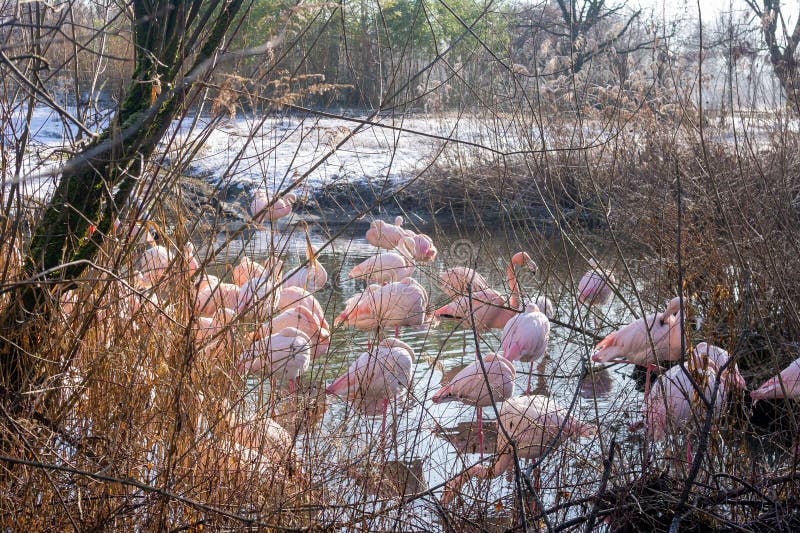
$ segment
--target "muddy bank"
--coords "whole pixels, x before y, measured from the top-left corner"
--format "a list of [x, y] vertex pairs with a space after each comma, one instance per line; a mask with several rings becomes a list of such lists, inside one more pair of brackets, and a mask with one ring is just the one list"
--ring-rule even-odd
[[[584, 212], [559, 206], [547, 206], [540, 202], [516, 203], [510, 210], [494, 202], [477, 200], [466, 202], [453, 201], [427, 189], [423, 183], [404, 189], [398, 185], [387, 188], [384, 181], [379, 185], [363, 180], [358, 182], [344, 182], [313, 190], [296, 202], [294, 221], [302, 220], [333, 230], [345, 229], [354, 233], [365, 231], [373, 219], [380, 218], [389, 220], [399, 215], [404, 217], [409, 224], [421, 231], [473, 228], [491, 229], [505, 221], [535, 225], [546, 230], [555, 228], [551, 213], [556, 212], [564, 219], [589, 227], [593, 225], [592, 219]], [[218, 187], [206, 176], [186, 176], [181, 182], [180, 190], [181, 204], [185, 211], [200, 217], [200, 227], [207, 230], [236, 231], [250, 224], [249, 203], [252, 193], [251, 189], [240, 184]]]

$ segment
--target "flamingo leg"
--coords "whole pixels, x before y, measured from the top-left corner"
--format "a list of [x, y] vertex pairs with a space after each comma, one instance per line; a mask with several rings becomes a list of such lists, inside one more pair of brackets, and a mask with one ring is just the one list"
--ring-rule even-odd
[[648, 399], [649, 395], [651, 382], [651, 374], [652, 370], [657, 369], [659, 366], [652, 364], [648, 364], [646, 368], [645, 386], [644, 391], [644, 397]]
[[295, 380], [293, 379], [292, 378], [289, 382], [289, 390], [290, 394], [294, 394], [295, 390]]
[[477, 407], [476, 411], [477, 415], [477, 431], [479, 450], [480, 458], [482, 461], [484, 454], [484, 448], [482, 428], [482, 407]]
[[394, 336], [397, 338], [399, 338], [399, 334], [400, 328], [399, 326], [395, 326], [394, 331]]
[[[541, 492], [541, 469], [536, 465], [533, 469], [533, 484], [534, 490], [537, 495]], [[530, 509], [530, 515], [532, 519], [536, 517], [539, 513], [538, 506], [536, 502], [536, 498], [531, 498]]]
[[274, 418], [275, 416], [275, 383], [274, 379], [270, 376], [270, 396], [269, 400], [271, 413], [271, 417]]
[[687, 463], [691, 464], [693, 461], [692, 447], [691, 438], [687, 436], [687, 449], [686, 451]]
[[385, 443], [386, 441], [385, 436], [387, 415], [388, 403], [388, 398], [383, 400], [382, 416], [381, 431], [380, 446], [382, 453], [385, 458]]
[[530, 371], [528, 377], [526, 390], [525, 394], [530, 396], [531, 392], [531, 382], [534, 366], [534, 362], [533, 359], [530, 363]]

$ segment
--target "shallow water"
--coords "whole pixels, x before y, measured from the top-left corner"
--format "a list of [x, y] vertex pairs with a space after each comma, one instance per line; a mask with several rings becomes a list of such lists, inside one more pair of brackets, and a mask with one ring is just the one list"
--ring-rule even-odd
[[[437, 328], [403, 329], [399, 337], [414, 349], [416, 356], [413, 387], [405, 399], [390, 403], [385, 450], [381, 451], [380, 418], [334, 398], [325, 399], [319, 393], [367, 348], [368, 334], [336, 328], [328, 355], [318, 359], [300, 381], [301, 399], [284, 398], [276, 416], [279, 422], [294, 430], [295, 413], [302, 402], [316, 402], [317, 414], [322, 415], [312, 431], [303, 423], [297, 439], [298, 455], [313, 462], [312, 471], [329, 485], [343, 488], [338, 502], [350, 511], [331, 511], [330, 519], [346, 520], [374, 507], [387, 493], [408, 495], [422, 489], [434, 489], [479, 459], [475, 434], [475, 408], [453, 402], [434, 406], [428, 398], [461, 367], [475, 360], [475, 344], [473, 334], [451, 322], [442, 322]], [[547, 356], [535, 363], [531, 380], [534, 393], [549, 395], [567, 407], [574, 404], [573, 415], [587, 421], [602, 421], [602, 431], [598, 438], [566, 443], [543, 462], [542, 470], [558, 464], [553, 477], [543, 476], [544, 505], [557, 501], [556, 485], [582, 483], [580, 470], [587, 460], [601, 466], [601, 452], [611, 431], [627, 434], [627, 424], [638, 419], [641, 396], [630, 377], [630, 369], [620, 365], [607, 370], [593, 371], [582, 381], [584, 369], [596, 339], [553, 323]], [[537, 278], [527, 272], [519, 274], [523, 296], [547, 295], [554, 303], [557, 321], [603, 336], [611, 327], [594, 328], [594, 324], [604, 324], [602, 317], [587, 318], [576, 308], [573, 283], [565, 263], [570, 259], [575, 270], [574, 286], [587, 267], [578, 257], [555, 261], [531, 254], [540, 267]], [[347, 279], [347, 272], [359, 262], [378, 251], [360, 236], [328, 242], [320, 235], [312, 234], [312, 245], [322, 249], [318, 257], [329, 273], [328, 285], [316, 294], [331, 324], [349, 296], [364, 286], [362, 282]], [[469, 241], [438, 236], [436, 240], [440, 253], [436, 262], [419, 267], [414, 276], [428, 291], [431, 309], [443, 305], [447, 300], [437, 287], [438, 274], [445, 268], [464, 264], [471, 256], [455, 249], [469, 247]], [[265, 231], [256, 233], [247, 243], [233, 242], [228, 250], [233, 255], [243, 252], [262, 261], [271, 245], [282, 251], [288, 273], [305, 259], [305, 237], [298, 234], [275, 236]], [[524, 248], [502, 240], [483, 241], [476, 267], [492, 286], [509, 293], [504, 272], [509, 250]], [[606, 320], [614, 324], [625, 323], [631, 316], [617, 298], [601, 310]], [[496, 429], [494, 409], [483, 408], [486, 456], [493, 452]], [[431, 505], [419, 499], [409, 506], [413, 517], [424, 521], [437, 519]], [[500, 330], [494, 330], [479, 339], [482, 354], [500, 350]], [[514, 487], [501, 476], [492, 482], [489, 495], [495, 498], [509, 498]], [[515, 363], [517, 371], [515, 396], [524, 392], [529, 376], [529, 364]], [[411, 479], [404, 490], [388, 478]], [[377, 522], [370, 527], [387, 527]], [[373, 479], [377, 468], [379, 481]]]

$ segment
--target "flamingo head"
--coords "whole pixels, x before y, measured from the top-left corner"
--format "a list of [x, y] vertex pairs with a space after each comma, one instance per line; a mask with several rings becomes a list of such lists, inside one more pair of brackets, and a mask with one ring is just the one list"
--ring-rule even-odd
[[434, 318], [447, 319], [459, 319], [463, 318], [460, 307], [459, 303], [459, 299], [457, 299], [439, 308], [434, 311]]
[[217, 310], [214, 315], [214, 321], [219, 325], [228, 325], [233, 323], [237, 314], [232, 309], [223, 307]]
[[511, 261], [512, 265], [517, 266], [526, 266], [533, 274], [537, 273], [538, 268], [536, 264], [526, 252], [518, 252], [513, 256]]
[[394, 224], [395, 225], [399, 227], [403, 225], [404, 221], [403, 217], [401, 216], [396, 216]]
[[243, 256], [237, 265], [233, 268], [232, 275], [232, 279], [235, 284], [240, 287], [253, 275], [253, 262], [250, 258]]
[[[664, 314], [665, 317], [676, 315], [679, 313], [681, 307], [680, 302], [680, 297], [675, 297], [669, 302], [665, 311]], [[686, 309], [684, 309], [684, 318], [686, 315]], [[686, 302], [684, 300], [684, 307], [686, 306]]]
[[590, 267], [592, 270], [595, 270], [600, 266], [594, 258], [590, 258], [588, 261], [588, 263]]
[[369, 307], [366, 303], [362, 303], [355, 306], [353, 309], [344, 311], [337, 316], [334, 321], [334, 327], [352, 320], [355, 321], [360, 317], [365, 317], [371, 313]]
[[457, 399], [450, 385], [446, 385], [437, 391], [431, 398], [432, 403], [437, 404], [449, 402]]
[[272, 279], [277, 282], [281, 277], [284, 265], [283, 260], [275, 257], [270, 257], [264, 261], [264, 266], [270, 273]]
[[746, 390], [747, 388], [746, 383], [744, 379], [739, 370], [738, 366], [734, 363], [726, 369], [723, 373], [722, 377], [728, 385], [741, 390]]
[[438, 253], [438, 251], [434, 245], [430, 237], [424, 234], [418, 234], [413, 237], [414, 245], [413, 250], [413, 254], [416, 259], [420, 261], [429, 262], [435, 260]]
[[698, 356], [706, 355], [710, 363], [713, 364], [716, 370], [723, 369], [721, 376], [727, 385], [743, 390], [746, 390], [746, 384], [744, 379], [739, 370], [738, 365], [734, 362], [730, 362], [730, 356], [727, 351], [717, 346], [705, 342], [701, 342], [696, 345], [693, 351], [693, 355]]

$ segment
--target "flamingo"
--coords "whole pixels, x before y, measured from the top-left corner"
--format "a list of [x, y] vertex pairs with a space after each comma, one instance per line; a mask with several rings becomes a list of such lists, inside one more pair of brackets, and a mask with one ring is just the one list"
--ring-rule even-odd
[[590, 306], [603, 306], [609, 302], [613, 294], [613, 290], [611, 286], [616, 283], [614, 275], [600, 268], [595, 260], [592, 257], [589, 261], [591, 270], [587, 271], [581, 279], [578, 288], [579, 291], [578, 302]]
[[202, 316], [198, 317], [193, 329], [192, 334], [194, 342], [200, 346], [202, 352], [219, 356], [224, 345], [232, 346], [234, 342], [233, 330], [229, 327], [235, 319], [235, 312], [227, 308], [220, 308], [215, 313], [213, 317], [206, 317]]
[[316, 316], [304, 306], [297, 306], [285, 310], [258, 328], [255, 333], [255, 339], [268, 337], [273, 332], [280, 331], [289, 327], [297, 329], [304, 333], [310, 339], [312, 361], [327, 352], [330, 342], [330, 331], [321, 324]]
[[470, 405], [476, 406], [477, 427], [480, 455], [483, 456], [482, 413], [482, 408], [489, 406], [494, 402], [501, 402], [513, 397], [515, 376], [516, 372], [512, 363], [503, 357], [495, 354], [487, 354], [483, 359], [483, 366], [479, 361], [475, 361], [464, 368], [446, 385], [441, 388], [432, 396], [431, 401], [435, 404], [456, 401]]
[[319, 322], [323, 328], [330, 330], [330, 327], [325, 317], [323, 308], [319, 302], [312, 294], [301, 287], [283, 287], [278, 300], [278, 311], [284, 311], [291, 308], [300, 307], [305, 307]]
[[488, 289], [490, 288], [487, 282], [481, 275], [471, 268], [458, 266], [446, 270], [442, 273], [441, 278], [440, 285], [443, 292], [452, 299], [467, 294], [467, 287], [471, 283], [473, 293]]
[[502, 344], [503, 356], [510, 361], [530, 362], [530, 371], [525, 394], [530, 394], [531, 378], [533, 372], [534, 362], [545, 354], [549, 340], [550, 324], [548, 317], [534, 305], [526, 306], [526, 312], [516, 315], [507, 322], [502, 332]]
[[256, 373], [261, 372], [266, 368], [270, 369], [270, 380], [289, 381], [290, 393], [295, 391], [295, 382], [299, 375], [307, 370], [311, 361], [310, 340], [306, 334], [296, 328], [288, 327], [264, 339], [257, 340], [242, 354], [239, 370], [244, 373]]
[[172, 260], [172, 256], [170, 252], [166, 247], [160, 245], [156, 245], [148, 248], [142, 253], [137, 262], [137, 268], [142, 274], [149, 285], [154, 286], [163, 278]]
[[[497, 433], [497, 454], [493, 466], [475, 465], [447, 483], [442, 496], [442, 504], [447, 505], [452, 499], [456, 491], [467, 481], [473, 477], [485, 479], [496, 477], [506, 471], [509, 476], [515, 466], [512, 442], [520, 459], [538, 460], [545, 451], [554, 447], [569, 438], [576, 439], [590, 436], [595, 433], [594, 428], [568, 415], [568, 410], [546, 396], [538, 395], [512, 397], [504, 402], [500, 409], [499, 418], [500, 429]], [[507, 438], [503, 429], [508, 432], [511, 442]]]
[[311, 243], [307, 233], [306, 238], [307, 247], [306, 252], [308, 263], [283, 278], [282, 286], [289, 287], [294, 286], [303, 288], [312, 293], [321, 289], [327, 281], [328, 275], [324, 267], [317, 259], [316, 252]]
[[[510, 307], [506, 305], [505, 298], [498, 292], [490, 288], [484, 289], [472, 293], [471, 304], [476, 332], [480, 334], [491, 329], [503, 329], [508, 321], [518, 313], [517, 309], [520, 305], [519, 289], [515, 271], [516, 267], [526, 265], [534, 274], [537, 269], [536, 265], [525, 252], [518, 252], [512, 258], [507, 268], [508, 279], [511, 290]], [[434, 312], [434, 316], [450, 319], [457, 319], [470, 326], [470, 296], [462, 295]]]
[[347, 372], [332, 382], [326, 389], [327, 394], [336, 395], [348, 401], [359, 399], [364, 402], [382, 402], [382, 410], [381, 439], [384, 439], [388, 403], [390, 399], [397, 398], [405, 394], [410, 385], [415, 354], [410, 346], [396, 338], [386, 338], [379, 342], [374, 350], [364, 352], [350, 366]]
[[398, 282], [393, 282], [383, 286], [374, 284], [369, 286], [361, 293], [355, 295], [346, 302], [345, 310], [333, 321], [335, 326], [341, 324], [363, 330], [373, 330], [382, 327], [396, 327], [395, 337], [402, 326], [419, 326], [425, 324], [428, 299], [427, 292], [417, 281], [411, 278], [406, 278]]
[[401, 240], [395, 251], [378, 254], [367, 259], [355, 266], [348, 274], [349, 279], [365, 279], [369, 282], [383, 284], [396, 281], [409, 277], [415, 269], [411, 250], [414, 245], [413, 239], [406, 237]]
[[273, 222], [290, 215], [292, 211], [292, 206], [297, 200], [297, 196], [293, 193], [289, 193], [277, 198], [273, 202], [268, 193], [260, 190], [255, 192], [250, 205], [250, 211], [254, 221], [261, 224], [265, 218]]
[[249, 257], [243, 256], [238, 263], [233, 269], [232, 276], [232, 280], [237, 286], [241, 287], [249, 280], [253, 278], [257, 278], [267, 274], [268, 272], [266, 268], [260, 264], [250, 259]]
[[236, 284], [221, 282], [216, 276], [203, 274], [198, 282], [197, 291], [194, 304], [196, 312], [202, 316], [212, 317], [220, 308], [237, 309], [240, 296], [240, 288]]
[[[745, 383], [735, 364], [725, 367], [729, 359], [727, 351], [704, 342], [698, 344], [689, 359], [686, 369], [679, 363], [657, 378], [649, 392], [645, 397], [645, 415], [644, 422], [650, 437], [659, 440], [664, 438], [668, 428], [682, 428], [689, 422], [702, 420], [701, 416], [705, 416], [706, 405], [699, 402], [696, 384], [702, 392], [705, 402], [710, 403], [714, 385], [721, 368], [720, 381], [713, 407], [715, 416], [719, 416], [726, 401], [729, 390], [734, 388], [745, 389]], [[691, 441], [687, 441], [687, 461], [692, 463]], [[704, 365], [704, 358], [709, 362]]]
[[694, 353], [706, 357], [712, 363], [713, 363], [718, 371], [724, 368], [722, 377], [726, 383], [730, 384], [741, 390], [746, 389], [746, 384], [744, 379], [739, 370], [738, 366], [735, 362], [727, 363], [731, 358], [727, 351], [715, 345], [704, 342], [700, 342], [694, 348]]
[[258, 315], [264, 312], [274, 311], [277, 307], [277, 303], [280, 297], [281, 287], [275, 281], [276, 272], [268, 271], [263, 275], [247, 280], [244, 285], [240, 288], [235, 309], [239, 314], [251, 309]]
[[681, 320], [680, 298], [675, 297], [669, 303], [665, 311], [643, 317], [611, 333], [596, 345], [592, 360], [596, 362], [634, 364], [646, 367], [645, 397], [650, 389], [650, 371], [662, 361], [675, 361], [681, 358]]
[[544, 313], [547, 318], [551, 320], [555, 317], [555, 313], [553, 303], [546, 295], [540, 295], [531, 301], [526, 300], [524, 304], [524, 309], [527, 310], [529, 305], [531, 304], [535, 305], [540, 312]]
[[414, 246], [411, 250], [413, 258], [417, 261], [422, 262], [431, 262], [435, 260], [438, 254], [438, 251], [431, 238], [426, 234], [414, 234], [413, 237]]
[[294, 440], [287, 430], [270, 417], [246, 418], [230, 410], [224, 417], [226, 433], [224, 436], [229, 436], [234, 445], [261, 455], [266, 455], [264, 462], [272, 465], [281, 464], [285, 462], [294, 462]]
[[394, 224], [380, 220], [376, 220], [371, 223], [366, 235], [366, 240], [374, 246], [391, 250], [398, 246], [403, 237], [407, 236], [406, 230], [401, 227], [403, 223], [403, 217], [397, 216]]
[[187, 273], [190, 280], [200, 268], [200, 265], [196, 257], [195, 252], [195, 248], [192, 242], [187, 242], [184, 246], [184, 256], [187, 266]]
[[410, 230], [402, 228], [403, 221], [403, 217], [397, 216], [394, 224], [380, 220], [376, 220], [371, 223], [366, 235], [366, 240], [375, 247], [393, 250], [399, 246], [403, 239], [408, 238], [412, 239], [412, 244], [409, 248], [410, 253], [414, 260], [422, 262], [429, 262], [434, 261], [438, 253], [438, 251], [434, 245], [432, 240], [427, 234], [418, 234]]
[[761, 385], [758, 389], [751, 391], [750, 395], [753, 400], [774, 399], [788, 398], [791, 399], [800, 399], [800, 357], [790, 364], [777, 375], [771, 378]]

